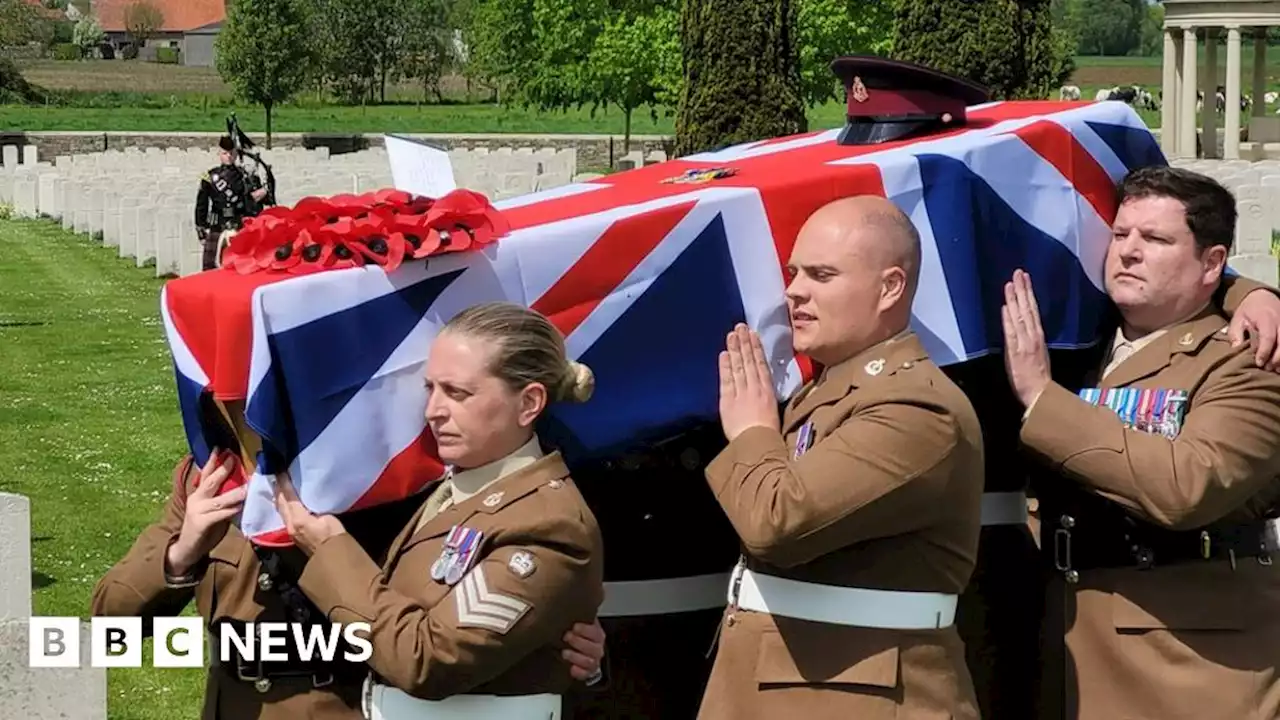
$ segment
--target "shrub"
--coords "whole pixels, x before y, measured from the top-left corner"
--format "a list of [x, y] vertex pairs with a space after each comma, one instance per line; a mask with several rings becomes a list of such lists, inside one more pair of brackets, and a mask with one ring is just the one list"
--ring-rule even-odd
[[59, 43], [54, 47], [53, 54], [55, 59], [64, 61], [77, 60], [81, 59], [82, 55], [80, 47], [72, 43], [68, 42], [66, 43]]

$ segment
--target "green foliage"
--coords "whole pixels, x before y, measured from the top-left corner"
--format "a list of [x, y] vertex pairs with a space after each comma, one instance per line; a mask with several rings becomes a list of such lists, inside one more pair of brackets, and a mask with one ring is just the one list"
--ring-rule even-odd
[[309, 20], [306, 7], [298, 0], [238, 0], [230, 8], [225, 24], [217, 40], [217, 68], [221, 76], [246, 100], [263, 105], [266, 113], [268, 148], [271, 142], [271, 113], [274, 105], [286, 100], [304, 87], [315, 59], [313, 40], [308, 34]]
[[804, 132], [807, 128], [802, 95], [796, 27], [799, 5], [791, 0], [685, 0], [681, 17], [681, 37], [684, 68], [684, 82], [676, 122], [676, 155], [681, 156], [727, 145]]
[[681, 80], [681, 61], [679, 41], [679, 14], [673, 3], [654, 7], [649, 13], [628, 11], [621, 12], [607, 21], [596, 39], [588, 60], [595, 106], [614, 104], [623, 111], [625, 120], [624, 137], [624, 152], [629, 151], [632, 112], [643, 106], [649, 106], [656, 121], [658, 106], [673, 107], [678, 100], [678, 90]]
[[1162, 47], [1159, 35], [1163, 17], [1163, 6], [1150, 5], [1144, 0], [1053, 0], [1054, 24], [1074, 38], [1079, 54], [1087, 56], [1119, 56], [1147, 54], [1143, 49], [1150, 44], [1151, 20], [1154, 12], [1157, 18], [1156, 33], [1156, 54]]
[[450, 9], [444, 0], [410, 0], [401, 19], [404, 40], [402, 48], [399, 69], [402, 77], [415, 78], [421, 83], [425, 96], [434, 95], [437, 101], [443, 101], [439, 83], [445, 73], [453, 68], [455, 61], [454, 35], [449, 17]]
[[468, 51], [464, 73], [471, 79], [485, 83], [497, 91], [499, 99], [504, 99], [519, 87], [521, 74], [527, 69], [527, 62], [533, 55], [533, 0], [473, 0], [466, 24], [462, 26], [464, 43]]
[[31, 42], [47, 43], [52, 40], [53, 26], [49, 20], [40, 14], [37, 8], [23, 0], [0, 0], [0, 47], [25, 44]]
[[1141, 29], [1141, 42], [1138, 54], [1149, 57], [1163, 55], [1163, 39], [1164, 7], [1160, 4], [1152, 4], [1147, 6]]
[[45, 90], [31, 84], [24, 78], [14, 62], [8, 58], [0, 57], [0, 104], [36, 104], [45, 102]]
[[179, 64], [180, 60], [180, 52], [178, 48], [168, 47], [158, 47], [156, 50], [156, 62], [163, 64]]
[[1071, 37], [1052, 28], [1050, 2], [1046, 0], [898, 0], [893, 50], [895, 57], [935, 68], [982, 84], [990, 89], [993, 99], [1043, 98], [1052, 94], [1074, 71], [1074, 63], [1070, 55]]
[[82, 54], [81, 48], [73, 43], [59, 43], [53, 47], [53, 55], [56, 60], [67, 61], [81, 60]]
[[812, 107], [828, 101], [843, 99], [843, 87], [830, 69], [831, 60], [844, 55], [887, 55], [891, 52], [894, 4], [892, 0], [866, 0], [862, 2], [850, 2], [846, 0], [800, 0], [797, 33], [800, 55], [802, 91], [805, 102]]
[[393, 26], [396, 19], [396, 0], [308, 0], [313, 19], [311, 24], [312, 38], [320, 53], [321, 75], [338, 97], [345, 102], [355, 104], [375, 100], [380, 76], [381, 62], [389, 46], [399, 38], [393, 34]]

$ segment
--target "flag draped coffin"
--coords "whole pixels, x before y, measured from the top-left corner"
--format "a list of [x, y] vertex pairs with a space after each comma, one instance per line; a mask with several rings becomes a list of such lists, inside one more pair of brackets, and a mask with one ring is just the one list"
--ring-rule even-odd
[[[497, 203], [512, 232], [484, 249], [408, 262], [389, 273], [376, 266], [294, 275], [206, 273], [169, 282], [161, 298], [186, 430], [196, 461], [207, 460], [211, 438], [197, 409], [202, 394], [244, 403], [245, 420], [264, 444], [240, 523], [245, 534], [262, 544], [287, 544], [267, 476], [287, 468], [307, 507], [318, 513], [341, 512], [406, 497], [437, 477], [441, 470], [425, 420], [424, 364], [433, 337], [454, 314], [478, 302], [507, 299], [548, 314], [566, 336], [569, 353], [596, 372], [597, 393], [584, 405], [553, 406], [541, 432], [573, 461], [627, 451], [717, 417], [717, 355], [734, 323], [745, 322], [761, 334], [781, 400], [799, 388], [812, 371], [792, 353], [784, 294], [786, 258], [806, 217], [826, 202], [856, 193], [886, 196], [911, 217], [923, 240], [921, 285], [913, 310], [913, 327], [937, 363], [948, 366], [1000, 350], [1002, 287], [1017, 267], [1033, 276], [1048, 343], [1057, 349], [1092, 345], [1103, 308], [1102, 265], [1115, 208], [1115, 183], [1133, 167], [1166, 163], [1154, 139], [1133, 111], [1121, 103], [992, 102], [970, 110], [968, 127], [928, 138], [875, 146], [837, 146], [835, 130], [756, 142], [692, 156]], [[690, 183], [687, 172], [718, 170]]]

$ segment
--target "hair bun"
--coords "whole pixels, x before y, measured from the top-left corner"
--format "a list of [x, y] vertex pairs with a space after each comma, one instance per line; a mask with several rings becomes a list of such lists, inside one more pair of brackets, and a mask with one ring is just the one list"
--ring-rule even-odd
[[566, 374], [561, 394], [562, 399], [577, 402], [586, 402], [593, 394], [595, 383], [594, 375], [589, 367], [576, 361], [570, 360], [566, 367]]

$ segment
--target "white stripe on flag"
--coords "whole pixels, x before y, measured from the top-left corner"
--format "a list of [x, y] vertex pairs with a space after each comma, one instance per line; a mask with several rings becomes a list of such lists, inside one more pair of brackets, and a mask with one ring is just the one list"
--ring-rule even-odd
[[209, 377], [191, 352], [183, 337], [176, 329], [168, 307], [167, 285], [161, 290], [160, 301], [162, 318], [174, 362], [178, 372], [193, 382], [203, 387], [207, 387], [209, 383]]
[[928, 332], [919, 334], [923, 345], [936, 364], [945, 365], [957, 362], [968, 356], [964, 345], [928, 212], [923, 196], [923, 186], [917, 161], [913, 158], [903, 161], [885, 163], [880, 170], [886, 196], [908, 215], [920, 235], [922, 256], [918, 287], [928, 289], [917, 294], [913, 309], [914, 321], [924, 326]]
[[575, 183], [540, 191], [529, 193], [495, 202], [493, 206], [500, 211], [517, 208], [548, 200], [571, 197], [610, 187], [608, 183], [600, 182], [587, 183]]

